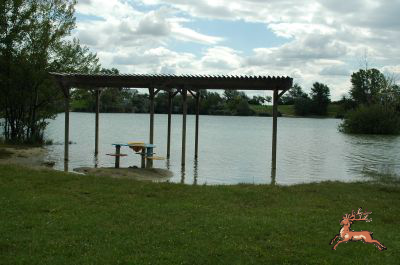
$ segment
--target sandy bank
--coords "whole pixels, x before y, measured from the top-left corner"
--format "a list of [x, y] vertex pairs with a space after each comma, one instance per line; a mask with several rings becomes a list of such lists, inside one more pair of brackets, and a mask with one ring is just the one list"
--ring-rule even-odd
[[[47, 150], [42, 147], [0, 146], [0, 165], [7, 165], [11, 164], [40, 169], [53, 167], [54, 163], [46, 160]], [[152, 181], [161, 182], [169, 180], [173, 175], [171, 171], [164, 169], [154, 168], [150, 169], [132, 168], [121, 168], [117, 169], [113, 168], [98, 168], [83, 167], [74, 169], [76, 172], [98, 176], [103, 176], [115, 178], [128, 178], [138, 180]]]
[[48, 161], [46, 159], [46, 154], [47, 150], [42, 147], [9, 147], [11, 146], [4, 147], [0, 147], [3, 151], [7, 152], [8, 155], [4, 157], [0, 157], [0, 164], [12, 164], [21, 165], [29, 167], [40, 167], [38, 168], [47, 167], [52, 167], [54, 164], [54, 162]]
[[171, 171], [164, 169], [154, 168], [150, 169], [132, 168], [98, 168], [80, 167], [73, 170], [80, 173], [95, 175], [96, 176], [103, 176], [117, 178], [128, 178], [138, 180], [152, 181], [161, 182], [169, 180], [173, 175]]

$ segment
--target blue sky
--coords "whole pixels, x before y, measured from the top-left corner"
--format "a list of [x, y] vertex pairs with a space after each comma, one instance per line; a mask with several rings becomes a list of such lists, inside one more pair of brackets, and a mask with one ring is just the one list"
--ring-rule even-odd
[[400, 34], [400, 21], [397, 16], [400, 12], [400, 0], [384, 1], [360, 0], [345, 1], [325, 0], [316, 1], [306, 0], [301, 1], [289, 0], [212, 0], [199, 0], [195, 1], [175, 0], [79, 0], [76, 7], [77, 27], [73, 34], [85, 45], [96, 52], [103, 66], [109, 68], [114, 67], [125, 73], [223, 74], [246, 75], [267, 75], [290, 76], [308, 92], [313, 82], [322, 82], [330, 86], [333, 99], [338, 99], [349, 91], [351, 73], [368, 64], [396, 77], [400, 72], [400, 56], [397, 45]]

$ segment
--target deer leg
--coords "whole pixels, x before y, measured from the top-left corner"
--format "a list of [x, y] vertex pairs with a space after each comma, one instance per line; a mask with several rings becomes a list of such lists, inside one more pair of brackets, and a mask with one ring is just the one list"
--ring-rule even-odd
[[381, 246], [383, 249], [383, 250], [387, 250], [387, 247], [380, 242], [378, 241]]
[[388, 249], [387, 248], [386, 246], [382, 244], [379, 240], [376, 240], [372, 239], [372, 240], [377, 242], [377, 245], [378, 243], [380, 247], [384, 250]]
[[332, 247], [332, 250], [336, 250], [337, 246], [341, 243], [346, 242], [349, 240], [343, 241], [345, 240], [340, 240], [336, 243], [337, 244]]
[[335, 236], [330, 242], [330, 245], [332, 245], [339, 236], [338, 234], [336, 235]]
[[373, 240], [367, 241], [369, 242], [364, 241], [364, 243], [369, 244], [373, 244], [381, 251], [385, 249], [387, 249], [382, 243], [377, 240], [371, 239]]

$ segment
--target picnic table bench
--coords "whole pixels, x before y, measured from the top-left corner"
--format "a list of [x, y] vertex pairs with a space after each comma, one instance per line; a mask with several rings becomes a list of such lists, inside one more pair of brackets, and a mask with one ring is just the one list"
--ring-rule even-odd
[[[145, 143], [139, 142], [132, 142], [130, 143], [115, 143], [111, 144], [116, 148], [115, 154], [107, 154], [107, 155], [116, 157], [115, 158], [115, 168], [119, 168], [120, 162], [120, 157], [123, 157], [128, 155], [126, 154], [121, 154], [120, 150], [122, 146], [125, 146], [130, 148], [137, 154], [141, 155], [141, 168], [146, 168], [144, 167], [151, 168], [152, 166], [152, 161], [155, 160], [163, 160], [164, 158], [162, 157], [154, 156], [155, 153], [153, 151], [156, 146], [152, 144]], [[147, 164], [146, 162], [147, 159]]]

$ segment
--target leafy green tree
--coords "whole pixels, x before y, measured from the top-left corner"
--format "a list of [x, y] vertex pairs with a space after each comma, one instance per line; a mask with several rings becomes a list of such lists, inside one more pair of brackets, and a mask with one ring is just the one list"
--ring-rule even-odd
[[294, 103], [294, 110], [296, 115], [302, 116], [306, 116], [311, 114], [312, 110], [312, 101], [306, 94], [306, 97], [301, 97], [296, 99]]
[[400, 86], [396, 84], [395, 85], [393, 80], [391, 80], [387, 79], [387, 86], [381, 89], [379, 97], [382, 104], [387, 106], [391, 106], [400, 113]]
[[261, 96], [253, 96], [253, 98], [248, 101], [249, 104], [256, 105], [261, 105], [265, 103], [266, 102], [270, 103], [272, 99], [272, 97], [270, 96], [263, 97]]
[[363, 104], [370, 105], [379, 102], [379, 96], [380, 92], [383, 88], [387, 87], [387, 81], [384, 75], [378, 70], [373, 68], [374, 69], [361, 69], [357, 72], [353, 73], [351, 76], [351, 80], [352, 86], [350, 92], [351, 97], [359, 104]]
[[74, 24], [73, 11], [74, 2], [58, 1], [20, 1], [2, 0], [0, 4], [0, 19], [1, 23], [0, 38], [0, 85], [1, 111], [4, 115], [4, 133], [6, 140], [17, 141], [34, 141], [41, 138], [46, 124], [45, 120], [54, 116], [54, 103], [57, 95], [47, 73], [52, 70], [50, 61], [53, 60], [54, 50], [61, 45], [63, 36], [67, 35], [72, 29]]
[[200, 102], [200, 113], [202, 114], [206, 114], [211, 115], [222, 110], [224, 105], [223, 100], [219, 93], [215, 92], [206, 92], [206, 93]]
[[7, 141], [20, 142], [39, 142], [43, 140], [43, 133], [47, 124], [46, 120], [54, 117], [62, 99], [62, 94], [48, 74], [50, 72], [61, 72], [71, 70], [78, 70], [87, 71], [98, 66], [96, 55], [88, 55], [87, 49], [80, 47], [78, 40], [68, 41], [64, 38], [69, 35], [75, 24], [74, 11], [75, 0], [29, 0], [25, 1], [19, 0], [1, 0], [0, 5], [0, 98], [0, 112], [4, 117], [4, 135]]
[[306, 98], [308, 97], [306, 93], [302, 90], [301, 86], [297, 84], [294, 84], [293, 87], [282, 96], [278, 103], [281, 105], [293, 105], [297, 99], [302, 98]]
[[310, 97], [311, 95], [312, 104], [312, 108], [311, 112], [314, 114], [319, 115], [326, 115], [327, 111], [327, 108], [330, 102], [330, 90], [328, 86], [324, 84], [317, 82], [316, 81], [311, 89]]
[[352, 86], [350, 94], [354, 103], [353, 108], [347, 112], [341, 125], [340, 130], [346, 133], [379, 134], [400, 134], [400, 87], [391, 79], [386, 77], [376, 69], [362, 69], [357, 72], [352, 74], [351, 78]]
[[253, 114], [253, 110], [251, 109], [249, 104], [248, 101], [242, 98], [238, 99], [235, 105], [235, 110], [234, 114], [236, 115], [243, 116], [248, 116]]
[[387, 106], [380, 104], [375, 104], [371, 105], [360, 105], [355, 109], [348, 112], [343, 122], [339, 127], [339, 130], [346, 133], [363, 134], [400, 134], [400, 117], [399, 113], [396, 109], [391, 106]]
[[293, 104], [294, 106], [294, 110], [296, 115], [302, 116], [306, 116], [312, 114], [312, 101], [309, 97], [303, 90], [301, 86], [297, 84], [294, 84], [292, 88], [281, 98], [280, 104], [286, 105], [290, 105]]
[[158, 113], [168, 113], [168, 93], [163, 91], [161, 91], [156, 95], [155, 100], [155, 112]]

